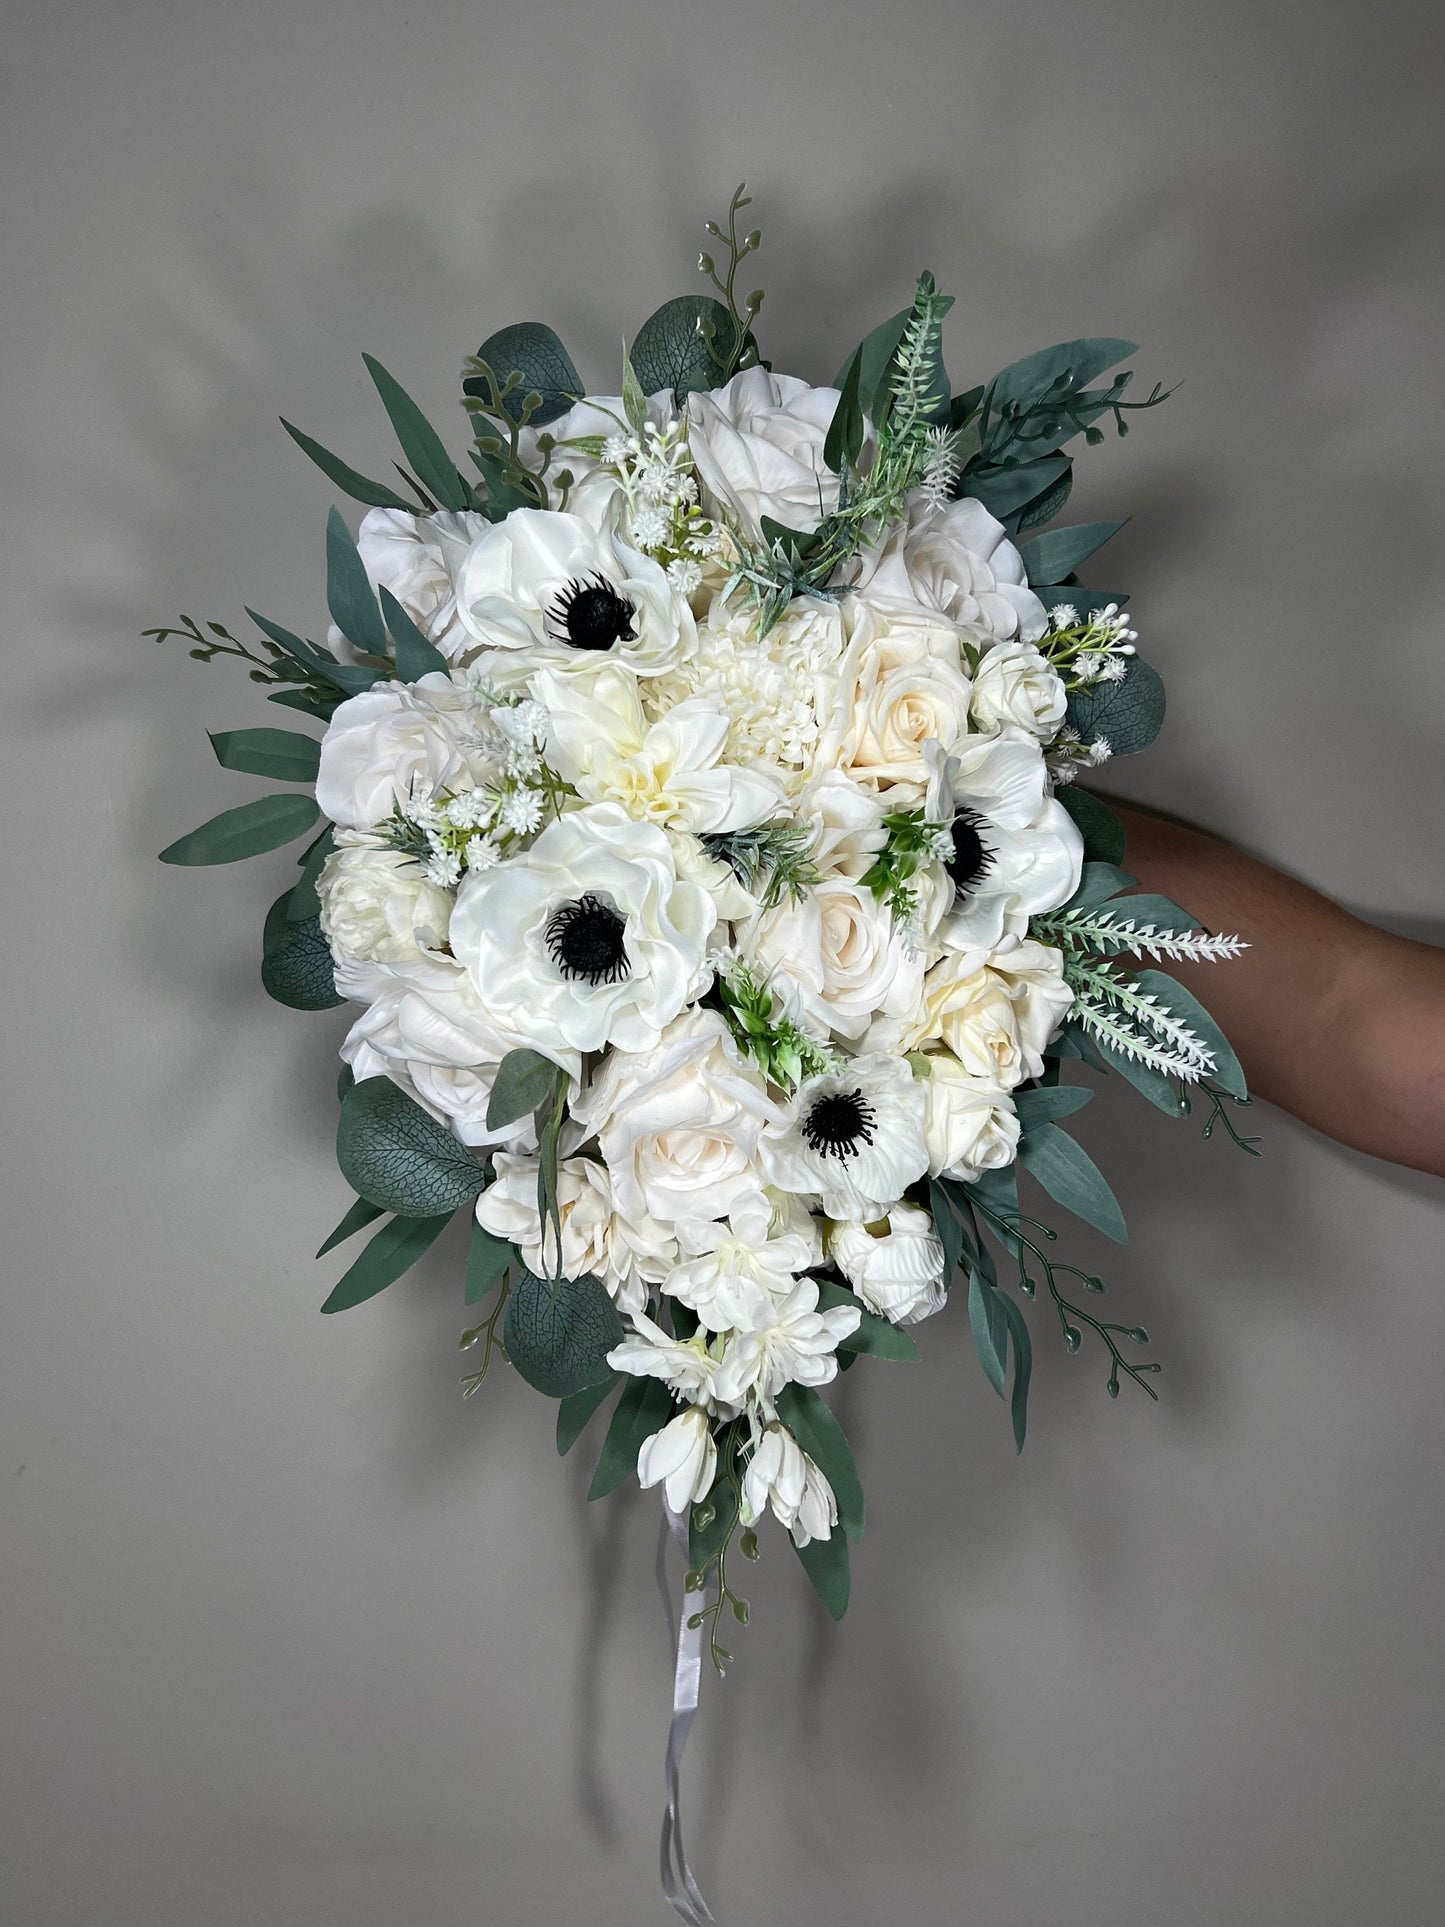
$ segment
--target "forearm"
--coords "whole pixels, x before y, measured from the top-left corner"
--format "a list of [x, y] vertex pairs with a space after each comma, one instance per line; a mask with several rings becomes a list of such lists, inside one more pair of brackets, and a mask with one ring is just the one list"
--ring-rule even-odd
[[1129, 838], [1125, 866], [1147, 888], [1168, 895], [1211, 931], [1239, 933], [1251, 946], [1238, 960], [1218, 964], [1169, 966], [1216, 1016], [1235, 1048], [1254, 1091], [1334, 1138], [1377, 1156], [1445, 1177], [1445, 952], [1389, 934], [1362, 922], [1311, 889], [1219, 840], [1162, 817], [1115, 802]]

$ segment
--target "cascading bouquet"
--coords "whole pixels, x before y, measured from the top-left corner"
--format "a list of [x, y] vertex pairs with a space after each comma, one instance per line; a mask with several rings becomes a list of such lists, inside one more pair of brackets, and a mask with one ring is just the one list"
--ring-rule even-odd
[[1092, 1095], [1061, 1067], [1117, 1072], [1170, 1115], [1207, 1093], [1212, 1124], [1248, 1096], [1235, 1054], [1192, 995], [1149, 960], [1228, 958], [1239, 948], [1161, 897], [1133, 893], [1118, 819], [1074, 779], [1157, 734], [1164, 697], [1115, 593], [1083, 588], [1075, 573], [1120, 524], [1049, 527], [1071, 491], [1070, 441], [1164, 399], [1127, 400], [1129, 342], [1079, 339], [1018, 360], [987, 384], [953, 396], [940, 353], [947, 298], [922, 274], [910, 305], [870, 333], [828, 388], [770, 370], [753, 332], [762, 294], [736, 302], [736, 275], [760, 237], [738, 232], [742, 189], [701, 268], [718, 291], [666, 303], [624, 351], [619, 396], [591, 396], [553, 331], [530, 322], [494, 334], [464, 368], [474, 441], [463, 469], [390, 373], [366, 361], [401, 446], [406, 494], [363, 476], [288, 423], [288, 431], [335, 485], [367, 508], [355, 542], [335, 508], [327, 526], [328, 633], [320, 646], [253, 612], [259, 643], [181, 618], [194, 657], [241, 656], [270, 699], [325, 724], [323, 735], [250, 728], [212, 736], [222, 766], [304, 786], [232, 808], [163, 852], [169, 863], [225, 863], [316, 834], [264, 924], [262, 981], [293, 1008], [361, 1007], [345, 1037], [337, 1159], [357, 1197], [322, 1252], [389, 1213], [322, 1308], [354, 1307], [400, 1278], [459, 1211], [473, 1219], [464, 1295], [490, 1312], [461, 1342], [482, 1347], [474, 1391], [498, 1351], [557, 1407], [561, 1451], [609, 1404], [592, 1496], [632, 1476], [658, 1487], [689, 1556], [684, 1636], [724, 1664], [720, 1620], [746, 1617], [728, 1554], [758, 1555], [757, 1525], [772, 1512], [832, 1615], [843, 1613], [864, 1504], [853, 1456], [822, 1390], [860, 1354], [916, 1359], [912, 1330], [962, 1281], [979, 1361], [1024, 1440], [1032, 1345], [1023, 1305], [1043, 1285], [1072, 1352], [1086, 1327], [1108, 1348], [1111, 1394], [1125, 1374], [1151, 1393], [1144, 1332], [1075, 1303], [1104, 1285], [1047, 1253], [1054, 1234], [1018, 1206], [1019, 1165], [1056, 1203], [1117, 1240], [1125, 1226], [1109, 1186], [1063, 1125]]

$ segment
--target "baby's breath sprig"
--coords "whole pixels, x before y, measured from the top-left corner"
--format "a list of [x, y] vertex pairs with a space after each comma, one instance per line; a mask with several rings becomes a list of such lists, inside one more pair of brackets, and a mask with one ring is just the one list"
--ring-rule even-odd
[[830, 1048], [807, 1034], [793, 1020], [780, 1013], [776, 993], [757, 979], [742, 960], [735, 960], [718, 975], [717, 994], [722, 1013], [740, 1049], [754, 1060], [770, 1080], [784, 1089], [793, 1090], [806, 1078], [823, 1075], [838, 1068], [842, 1059]]
[[1114, 602], [1083, 616], [1072, 604], [1060, 603], [1050, 613], [1050, 628], [1036, 646], [1063, 680], [1066, 691], [1071, 692], [1102, 682], [1122, 681], [1128, 670], [1128, 658], [1134, 656], [1137, 632], [1128, 626], [1128, 619]]

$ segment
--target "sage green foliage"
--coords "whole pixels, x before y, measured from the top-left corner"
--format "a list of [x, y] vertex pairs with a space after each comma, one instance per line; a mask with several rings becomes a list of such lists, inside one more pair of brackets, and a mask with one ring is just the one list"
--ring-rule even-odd
[[827, 1540], [813, 1539], [805, 1546], [794, 1549], [823, 1605], [834, 1620], [841, 1620], [845, 1615], [850, 1597], [851, 1579], [847, 1536], [840, 1521]]
[[655, 1377], [629, 1377], [611, 1419], [587, 1496], [590, 1501], [604, 1497], [635, 1472], [639, 1452], [645, 1440], [662, 1428], [673, 1414], [673, 1401], [667, 1386]]
[[431, 1217], [393, 1217], [372, 1238], [358, 1259], [352, 1264], [320, 1309], [329, 1315], [364, 1303], [398, 1279], [419, 1260], [449, 1222], [452, 1214], [448, 1212]]
[[311, 797], [275, 793], [225, 811], [169, 845], [160, 854], [160, 861], [180, 866], [210, 866], [238, 861], [282, 846], [295, 840], [317, 821], [320, 811]]
[[1019, 1142], [1018, 1159], [1036, 1180], [1061, 1205], [1117, 1242], [1128, 1242], [1124, 1217], [1109, 1185], [1088, 1154], [1055, 1123], [1043, 1121], [1029, 1127]]
[[1031, 587], [1063, 584], [1079, 565], [1112, 538], [1124, 525], [1123, 520], [1077, 525], [1048, 531], [1021, 544], [1019, 552]]
[[427, 1218], [443, 1212], [448, 1215], [477, 1196], [487, 1182], [484, 1170], [467, 1148], [388, 1077], [378, 1075], [355, 1083], [342, 1100], [337, 1137], [337, 1158], [342, 1174], [359, 1195], [402, 1217]]
[[517, 1252], [512, 1244], [493, 1235], [474, 1219], [472, 1224], [465, 1278], [464, 1303], [470, 1306], [482, 1302], [505, 1276], [508, 1269], [517, 1259]]
[[1068, 698], [1067, 719], [1086, 743], [1101, 735], [1107, 739], [1113, 756], [1132, 754], [1151, 745], [1164, 723], [1166, 703], [1163, 683], [1155, 670], [1138, 655], [1129, 658], [1125, 676], [1118, 682], [1098, 682], [1073, 691]]
[[1188, 1026], [1214, 1056], [1213, 1077], [1226, 1092], [1238, 1101], [1247, 1101], [1249, 1096], [1246, 1078], [1237, 1056], [1221, 1028], [1191, 991], [1170, 974], [1153, 968], [1135, 972], [1135, 981], [1145, 992], [1156, 997], [1173, 1016]]
[[[561, 416], [585, 393], [584, 384], [561, 340], [548, 325], [538, 322], [521, 322], [502, 328], [487, 338], [478, 350], [475, 359], [486, 364], [497, 380], [501, 407], [515, 423], [541, 427]], [[486, 397], [486, 382], [480, 375], [463, 381], [464, 394], [475, 397]]]
[[1071, 784], [1060, 786], [1055, 793], [1056, 799], [1068, 813], [1083, 838], [1085, 859], [1120, 864], [1126, 855], [1127, 839], [1122, 823], [1109, 806], [1090, 793]]
[[415, 505], [399, 495], [387, 485], [375, 482], [361, 474], [284, 418], [280, 418], [283, 427], [302, 450], [348, 497], [370, 506], [415, 513]]
[[288, 782], [314, 783], [319, 767], [320, 744], [316, 739], [300, 732], [271, 728], [255, 728], [228, 732], [207, 732], [218, 762], [225, 768]]
[[315, 1253], [317, 1260], [383, 1215], [381, 1208], [362, 1198], [357, 1198], [339, 1223]]
[[857, 1331], [837, 1341], [839, 1353], [867, 1354], [899, 1362], [918, 1362], [921, 1356], [918, 1346], [907, 1331], [872, 1313], [852, 1291], [831, 1279], [822, 1277], [816, 1279], [819, 1310], [824, 1311], [841, 1307], [857, 1308], [861, 1315]]
[[298, 918], [290, 914], [295, 888], [282, 893], [268, 913], [263, 931], [261, 973], [263, 987], [274, 1000], [290, 1008], [307, 1011], [334, 1008], [345, 1001], [335, 986], [333, 960], [328, 942], [315, 915]]
[[576, 1278], [545, 1279], [523, 1269], [519, 1274], [507, 1306], [504, 1339], [509, 1358], [523, 1379], [548, 1396], [561, 1398], [611, 1375], [606, 1355], [623, 1340], [622, 1322], [599, 1279], [588, 1273]]
[[363, 360], [386, 409], [405, 456], [417, 480], [439, 508], [459, 512], [480, 506], [468, 482], [458, 471], [441, 440], [414, 401], [376, 358], [363, 354]]
[[722, 384], [724, 370], [734, 357], [735, 327], [727, 309], [716, 298], [692, 293], [670, 300], [644, 321], [631, 345], [630, 361], [644, 395], [670, 389], [680, 405], [691, 392], [710, 390]]
[[382, 613], [392, 640], [397, 676], [402, 682], [413, 683], [428, 674], [447, 671], [450, 665], [440, 651], [430, 642], [390, 591], [384, 585], [379, 592]]
[[1014, 1106], [1022, 1128], [1026, 1132], [1044, 1122], [1051, 1122], [1076, 1112], [1092, 1101], [1094, 1094], [1090, 1088], [1076, 1085], [1064, 1086], [1056, 1084], [1047, 1088], [1038, 1087], [1017, 1091], [1013, 1095]]
[[728, 865], [745, 888], [759, 893], [763, 910], [773, 909], [786, 895], [793, 901], [800, 901], [820, 880], [809, 854], [814, 834], [810, 825], [795, 823], [772, 823], [739, 830], [702, 832], [698, 839], [709, 856]]
[[840, 1523], [850, 1539], [857, 1541], [863, 1537], [865, 1517], [864, 1497], [852, 1451], [838, 1421], [818, 1392], [813, 1388], [793, 1381], [784, 1387], [776, 1399], [778, 1415], [829, 1481], [837, 1501]]
[[531, 1049], [519, 1048], [506, 1053], [498, 1067], [489, 1098], [486, 1122], [489, 1131], [497, 1131], [551, 1104], [559, 1079], [566, 1075], [552, 1060]]
[[566, 1456], [596, 1412], [616, 1389], [620, 1375], [614, 1373], [578, 1391], [565, 1396], [559, 1401], [556, 1422], [556, 1442], [559, 1455]]
[[329, 510], [326, 535], [328, 609], [341, 634], [360, 651], [377, 659], [386, 659], [388, 643], [376, 599], [357, 548], [338, 509]]

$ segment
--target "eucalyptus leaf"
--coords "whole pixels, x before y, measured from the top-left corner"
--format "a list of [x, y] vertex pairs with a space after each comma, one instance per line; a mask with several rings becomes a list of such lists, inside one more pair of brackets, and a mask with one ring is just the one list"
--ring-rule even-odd
[[1123, 521], [1106, 521], [1051, 530], [1020, 545], [1020, 552], [1030, 586], [1061, 584], [1080, 564], [1112, 538], [1124, 525]]
[[398, 678], [405, 683], [415, 683], [425, 675], [448, 671], [448, 660], [427, 638], [389, 589], [383, 586], [379, 592], [382, 613], [392, 640]]
[[227, 732], [208, 732], [218, 762], [225, 768], [288, 782], [314, 782], [318, 771], [320, 746], [317, 739], [299, 732], [274, 728], [254, 728]]
[[922, 1357], [918, 1347], [907, 1331], [872, 1313], [853, 1292], [829, 1279], [817, 1279], [820, 1311], [842, 1307], [857, 1308], [862, 1316], [857, 1331], [837, 1341], [837, 1350], [841, 1353], [864, 1353], [900, 1362], [916, 1362]]
[[375, 1076], [358, 1081], [343, 1098], [338, 1126], [337, 1159], [343, 1175], [358, 1194], [403, 1217], [425, 1218], [470, 1203], [485, 1186], [485, 1172], [466, 1146], [387, 1077]]
[[1007, 1321], [1014, 1351], [1014, 1376], [1010, 1403], [1013, 1432], [1017, 1451], [1021, 1452], [1025, 1441], [1027, 1425], [1027, 1405], [1032, 1365], [1032, 1350], [1031, 1335], [1021, 1308], [1008, 1294], [1000, 1292], [999, 1301]]
[[807, 1545], [795, 1549], [812, 1585], [831, 1617], [840, 1621], [846, 1612], [850, 1594], [850, 1573], [848, 1541], [841, 1524], [835, 1526], [828, 1540], [811, 1539]]
[[554, 1098], [558, 1080], [566, 1075], [552, 1060], [531, 1049], [519, 1048], [506, 1053], [498, 1067], [489, 1097], [486, 1119], [487, 1130], [494, 1132], [535, 1113]]
[[327, 601], [330, 614], [344, 636], [360, 651], [381, 659], [387, 655], [387, 639], [373, 589], [357, 548], [339, 511], [333, 507], [328, 516], [326, 540], [327, 568]]
[[315, 823], [321, 813], [312, 797], [274, 793], [225, 811], [176, 841], [160, 853], [160, 860], [173, 865], [200, 866], [230, 863], [275, 849], [295, 840]]
[[814, 1388], [792, 1381], [777, 1395], [776, 1404], [779, 1416], [831, 1484], [838, 1506], [840, 1524], [851, 1539], [862, 1540], [865, 1515], [863, 1492], [850, 1446], [834, 1414]]
[[673, 1399], [664, 1382], [654, 1377], [629, 1377], [613, 1414], [587, 1496], [590, 1501], [606, 1496], [635, 1472], [639, 1452], [644, 1442], [668, 1422], [673, 1413]]
[[840, 475], [855, 468], [863, 444], [865, 425], [860, 399], [860, 386], [862, 347], [849, 360], [841, 385], [841, 393], [824, 443], [823, 460], [828, 469]]
[[1138, 879], [1114, 863], [1086, 861], [1082, 868], [1080, 884], [1074, 895], [1058, 914], [1096, 909], [1138, 885]]
[[598, 1409], [616, 1389], [620, 1375], [615, 1373], [574, 1393], [566, 1395], [559, 1401], [556, 1420], [556, 1444], [559, 1456], [566, 1456]]
[[1126, 855], [1127, 839], [1123, 825], [1112, 809], [1092, 794], [1070, 784], [1061, 786], [1055, 793], [1056, 799], [1068, 813], [1083, 838], [1085, 859], [1119, 865]]
[[385, 485], [375, 482], [360, 474], [339, 458], [282, 417], [282, 426], [308, 457], [350, 498], [370, 506], [415, 513], [415, 506]]
[[970, 1325], [979, 1361], [989, 1381], [1000, 1396], [1004, 1395], [1007, 1379], [1007, 1345], [1008, 1323], [1001, 1303], [1002, 1295], [995, 1285], [988, 1283], [979, 1269], [975, 1268], [970, 1273], [968, 1300]]
[[334, 849], [334, 828], [329, 825], [300, 858], [301, 877], [286, 898], [286, 916], [294, 922], [319, 917], [320, 901], [316, 888], [317, 879], [328, 857]]
[[[859, 399], [863, 412], [880, 428], [891, 403], [891, 373], [895, 357], [912, 313], [911, 305], [889, 318], [871, 331], [849, 359], [857, 360], [859, 372]], [[850, 363], [845, 362], [834, 381], [834, 387], [844, 388]]]
[[378, 1231], [332, 1291], [320, 1310], [328, 1315], [351, 1308], [377, 1295], [414, 1265], [450, 1222], [450, 1212], [427, 1218], [393, 1218]]
[[1015, 1092], [1013, 1101], [1022, 1129], [1026, 1132], [1041, 1123], [1053, 1121], [1076, 1112], [1093, 1100], [1093, 1089], [1079, 1085], [1048, 1087]]
[[325, 722], [329, 722], [343, 696], [339, 690], [328, 698], [306, 689], [285, 688], [268, 694], [267, 701], [294, 709]]
[[1068, 457], [1059, 455], [1011, 468], [981, 466], [967, 471], [962, 486], [964, 493], [979, 499], [995, 518], [1005, 522], [1032, 502], [1043, 499], [1069, 475], [1071, 465]]
[[[523, 322], [509, 325], [489, 336], [477, 352], [477, 359], [486, 363], [501, 387], [514, 372], [522, 378], [501, 404], [514, 421], [521, 421], [522, 401], [530, 392], [540, 395], [541, 401], [528, 418], [529, 427], [539, 428], [562, 416], [585, 391], [584, 384], [561, 340], [548, 325], [538, 322]], [[478, 397], [486, 392], [480, 376], [463, 382], [464, 393]]]
[[366, 1199], [357, 1198], [342, 1219], [315, 1254], [318, 1260], [383, 1214], [381, 1209]]
[[509, 1266], [517, 1260], [518, 1255], [513, 1244], [492, 1235], [474, 1217], [472, 1226], [466, 1267], [464, 1301], [468, 1306], [482, 1302], [503, 1278]]
[[950, 1285], [966, 1247], [971, 1249], [948, 1185], [944, 1180], [933, 1178], [929, 1185], [931, 1214], [944, 1251], [944, 1283], [946, 1288]]
[[1138, 351], [1137, 344], [1117, 338], [1079, 338], [1039, 350], [1008, 365], [993, 382], [992, 406], [1001, 411], [1007, 407], [1027, 407], [1055, 394], [1061, 398], [1083, 391], [1096, 377]]
[[[731, 358], [736, 328], [726, 307], [711, 297], [693, 293], [665, 303], [641, 325], [633, 341], [630, 355], [639, 383], [646, 394], [671, 389], [680, 405], [688, 394], [720, 386], [724, 370], [714, 355], [721, 356], [724, 364]], [[713, 352], [701, 328], [703, 321], [712, 324]]]
[[297, 919], [289, 913], [294, 891], [289, 889], [270, 907], [263, 933], [261, 979], [268, 996], [290, 1008], [309, 1011], [334, 1008], [346, 1001], [336, 989], [332, 952], [316, 915]]
[[522, 1269], [508, 1301], [503, 1337], [509, 1358], [521, 1376], [536, 1389], [553, 1398], [566, 1396], [611, 1375], [606, 1355], [623, 1340], [621, 1319], [601, 1282], [591, 1274], [549, 1281]]
[[1113, 1193], [1097, 1166], [1084, 1150], [1056, 1124], [1045, 1121], [1031, 1128], [1020, 1141], [1017, 1159], [1057, 1202], [1116, 1242], [1127, 1242], [1127, 1226]]
[[1062, 474], [1050, 481], [1035, 494], [1004, 518], [1010, 534], [1018, 535], [1032, 528], [1041, 527], [1062, 511], [1071, 495], [1073, 483], [1072, 462], [1067, 458], [1062, 458], [1070, 462]]
[[462, 511], [475, 507], [471, 489], [458, 472], [439, 436], [408, 394], [382, 364], [369, 355], [363, 355], [364, 362], [382, 400], [407, 461], [420, 483], [443, 510]]
[[1117, 682], [1098, 682], [1072, 692], [1068, 698], [1067, 719], [1086, 743], [1104, 736], [1113, 756], [1131, 754], [1148, 747], [1157, 738], [1165, 717], [1166, 703], [1163, 682], [1150, 665], [1137, 655], [1129, 658], [1125, 676]]

